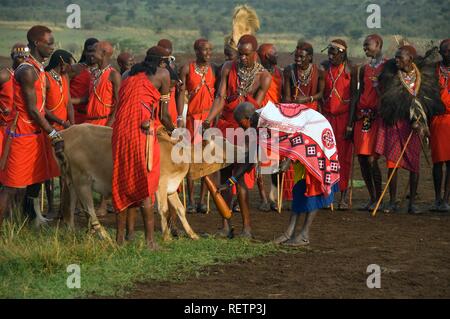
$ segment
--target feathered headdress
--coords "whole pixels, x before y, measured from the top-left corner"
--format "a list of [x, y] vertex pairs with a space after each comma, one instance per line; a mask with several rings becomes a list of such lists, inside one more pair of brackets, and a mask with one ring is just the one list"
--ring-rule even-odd
[[232, 21], [232, 32], [230, 36], [225, 37], [225, 45], [229, 45], [233, 49], [237, 50], [237, 44], [239, 40], [243, 35], [248, 34], [255, 35], [260, 28], [260, 22], [255, 10], [251, 7], [247, 5], [241, 5], [236, 7], [235, 7], [233, 16]]

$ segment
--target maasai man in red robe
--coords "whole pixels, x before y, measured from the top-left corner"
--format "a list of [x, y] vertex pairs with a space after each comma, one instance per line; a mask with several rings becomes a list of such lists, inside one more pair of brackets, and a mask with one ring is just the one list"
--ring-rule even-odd
[[[137, 208], [141, 207], [144, 224], [146, 242], [149, 249], [157, 249], [153, 235], [154, 229], [154, 218], [153, 205], [159, 181], [159, 172], [160, 159], [158, 142], [156, 137], [158, 108], [162, 108], [163, 123], [167, 122], [170, 80], [170, 76], [163, 58], [166, 54], [164, 49], [160, 47], [152, 47], [146, 54], [145, 63], [136, 64], [131, 70], [121, 86], [116, 116], [113, 126], [112, 144], [113, 160], [113, 170], [112, 187], [113, 201], [117, 214], [117, 243], [122, 244], [125, 239], [125, 227], [128, 218], [127, 239], [133, 239], [135, 218]], [[165, 128], [170, 131], [174, 129], [173, 125]]]
[[[428, 122], [432, 116], [443, 113], [445, 109], [440, 98], [439, 89], [436, 73], [435, 64], [428, 64], [426, 59], [416, 59], [420, 63], [416, 65], [414, 61], [417, 57], [416, 49], [408, 45], [398, 48], [394, 59], [387, 61], [379, 78], [381, 93], [379, 112], [382, 119], [377, 138], [376, 153], [385, 156], [390, 177], [395, 167], [396, 162], [400, 159], [399, 167], [406, 169], [410, 172], [410, 188], [408, 213], [415, 214], [422, 212], [414, 205], [419, 179], [421, 142], [424, 137], [429, 135]], [[398, 172], [397, 170], [389, 185], [390, 203], [383, 211], [390, 213], [397, 210], [396, 196], [397, 192], [397, 178]], [[400, 155], [405, 147], [405, 151], [401, 160]], [[410, 136], [410, 142], [406, 144]]]
[[340, 169], [340, 178], [339, 187], [341, 194], [338, 205], [338, 209], [343, 210], [348, 209], [348, 205], [346, 197], [348, 184], [350, 176], [352, 156], [352, 143], [350, 139], [346, 139], [346, 130], [349, 120], [350, 111], [351, 73], [349, 62], [347, 58], [347, 45], [344, 40], [337, 39], [330, 42], [328, 49], [328, 54], [329, 60], [323, 63], [325, 74], [325, 85], [323, 97], [323, 105], [322, 112], [332, 126], [336, 139]]
[[[323, 97], [324, 83], [324, 73], [317, 65], [313, 63], [313, 48], [310, 43], [299, 40], [294, 53], [294, 63], [287, 66], [283, 73], [284, 80], [283, 93], [283, 103], [292, 103], [303, 104], [316, 111], [318, 111], [318, 101]], [[284, 191], [289, 192], [283, 196], [287, 199], [292, 199], [292, 192], [294, 185], [294, 170], [292, 165], [286, 172], [286, 177], [290, 182], [284, 185]]]
[[175, 57], [172, 56], [173, 50], [173, 46], [171, 41], [167, 39], [162, 39], [158, 42], [157, 46], [163, 47], [166, 51], [166, 53], [169, 57], [169, 64], [171, 75], [171, 87], [170, 94], [171, 98], [169, 102], [169, 113], [172, 120], [173, 124], [176, 124], [178, 115], [182, 115], [182, 113], [178, 113], [177, 105], [177, 101], [179, 94], [179, 88], [182, 83], [181, 82], [178, 77], [177, 67], [175, 63]]
[[80, 124], [84, 123], [86, 115], [86, 107], [89, 97], [89, 90], [92, 76], [91, 74], [92, 70], [97, 68], [92, 56], [87, 54], [88, 50], [92, 50], [92, 46], [99, 41], [94, 38], [90, 38], [85, 41], [83, 51], [80, 60], [77, 64], [73, 65], [69, 74], [70, 80], [70, 92], [74, 111], [75, 123]]
[[[442, 62], [438, 63], [436, 67], [436, 71], [439, 79], [440, 91], [441, 99], [445, 107], [445, 114], [433, 117], [431, 123], [430, 134], [431, 148], [433, 164], [433, 176], [435, 192], [435, 203], [431, 209], [447, 213], [450, 209], [449, 205], [450, 189], [450, 145], [443, 137], [450, 136], [450, 82], [449, 78], [450, 64], [450, 39], [446, 39], [441, 42], [439, 51], [442, 57]], [[442, 170], [444, 162], [446, 165], [446, 174], [444, 190], [444, 196], [442, 197], [441, 188], [442, 190]]]
[[3, 171], [1, 175], [1, 183], [5, 186], [0, 192], [0, 226], [9, 201], [18, 190], [33, 184], [37, 185], [37, 189], [32, 192], [30, 201], [38, 200], [39, 188], [39, 183], [54, 177], [50, 173], [46, 149], [47, 145], [45, 139], [51, 138], [57, 154], [62, 151], [63, 143], [62, 138], [46, 119], [44, 106], [46, 89], [46, 79], [42, 62], [51, 55], [54, 49], [54, 40], [51, 30], [44, 26], [34, 26], [27, 32], [28, 45], [31, 55], [15, 70], [13, 82], [14, 94], [14, 103], [17, 112], [13, 121], [8, 127], [8, 138], [12, 138], [10, 144], [5, 143], [0, 162], [5, 167], [0, 167]]
[[135, 59], [133, 55], [131, 53], [127, 52], [121, 52], [118, 56], [117, 58], [117, 62], [119, 66], [120, 70], [120, 74], [123, 76], [124, 73], [130, 70], [135, 63]]
[[[239, 125], [234, 118], [233, 111], [240, 103], [247, 101], [253, 104], [256, 108], [260, 108], [271, 83], [271, 75], [261, 64], [257, 62], [257, 39], [252, 35], [243, 35], [238, 42], [238, 48], [239, 56], [236, 62], [229, 61], [224, 64], [221, 73], [221, 81], [216, 98], [209, 114], [203, 124], [203, 129], [208, 129], [212, 121], [220, 114], [217, 126], [228, 140], [236, 145], [236, 134], [233, 129], [239, 128]], [[243, 220], [243, 229], [242, 236], [251, 237], [251, 228], [248, 198], [248, 183], [251, 188], [254, 181], [247, 179], [247, 181], [241, 180], [237, 185], [238, 200]], [[222, 183], [233, 177], [233, 168], [240, 165], [238, 163], [221, 170], [221, 175]], [[233, 232], [230, 220], [223, 219], [224, 226], [222, 234], [232, 238]], [[230, 191], [226, 191], [223, 196], [230, 206], [232, 197]]]
[[[278, 66], [278, 55], [276, 47], [272, 44], [268, 43], [262, 43], [257, 50], [261, 63], [266, 70], [268, 70], [272, 77], [270, 86], [262, 105], [266, 105], [269, 101], [275, 104], [280, 103], [282, 98], [283, 78], [282, 72]], [[264, 163], [260, 163], [256, 168], [257, 184], [262, 202], [259, 207], [259, 210], [267, 212], [272, 209], [277, 211], [275, 196], [277, 188], [276, 182], [277, 180], [276, 175], [273, 175], [269, 197], [270, 197], [270, 203], [267, 197], [262, 175], [261, 172], [261, 167], [265, 165]], [[286, 174], [283, 199], [292, 200], [291, 186], [292, 182], [292, 172], [290, 169]]]
[[[75, 124], [73, 107], [71, 101], [69, 89], [69, 78], [68, 74], [75, 61], [71, 53], [63, 50], [56, 50], [51, 57], [48, 66], [45, 68], [47, 80], [47, 88], [45, 109], [46, 113], [46, 118], [50, 124], [54, 126], [57, 131], [63, 130]], [[56, 215], [53, 209], [53, 205], [54, 185], [53, 180], [47, 180], [45, 184], [48, 206], [48, 211], [46, 217], [51, 219]], [[52, 154], [52, 150], [49, 140], [47, 149], [49, 161], [49, 167], [52, 175], [60, 176], [60, 171], [57, 163]]]
[[381, 194], [381, 185], [382, 181], [380, 169], [378, 165], [378, 157], [375, 152], [376, 140], [381, 119], [378, 114], [379, 102], [379, 98], [378, 77], [381, 72], [386, 61], [383, 57], [382, 50], [383, 41], [381, 37], [375, 33], [366, 37], [363, 46], [366, 56], [371, 58], [371, 62], [354, 68], [354, 72], [352, 76], [352, 87], [353, 91], [349, 126], [347, 130], [348, 134], [353, 133], [355, 152], [358, 156], [362, 176], [365, 182], [369, 195], [369, 201], [362, 206], [360, 210], [373, 210]]
[[121, 81], [121, 75], [110, 65], [113, 52], [113, 47], [108, 41], [100, 41], [91, 46], [88, 55], [91, 55], [98, 68], [93, 72], [89, 92], [89, 98], [87, 106], [87, 110], [85, 123], [95, 124], [93, 125], [111, 126], [114, 120], [115, 110], [118, 100], [118, 93]]
[[[214, 101], [215, 88], [215, 69], [210, 62], [213, 46], [208, 40], [202, 38], [195, 41], [194, 45], [194, 49], [196, 56], [196, 61], [191, 62], [183, 66], [180, 73], [180, 79], [183, 83], [180, 87], [177, 104], [178, 112], [179, 116], [177, 122], [177, 127], [186, 127], [189, 131], [192, 143], [201, 142], [202, 138], [199, 134], [199, 127], [194, 125], [200, 123], [205, 120], [209, 112]], [[188, 199], [187, 212], [192, 213], [196, 212], [201, 213], [207, 213], [207, 207], [205, 203], [205, 196], [207, 189], [202, 177], [201, 182], [200, 201], [194, 207], [194, 181], [188, 177]], [[182, 114], [184, 107], [185, 97], [186, 91], [188, 96], [188, 106], [185, 125]], [[198, 136], [193, 135], [198, 133]]]
[[283, 87], [283, 103], [292, 103], [303, 104], [316, 111], [319, 110], [318, 101], [322, 99], [325, 85], [324, 77], [324, 73], [318, 66], [313, 63], [313, 48], [311, 44], [300, 40], [297, 44], [296, 49], [294, 52], [294, 63], [287, 66], [283, 73], [285, 85]]
[[2, 154], [3, 146], [5, 140], [7, 136], [6, 132], [7, 126], [13, 122], [15, 113], [14, 102], [13, 80], [14, 76], [14, 71], [25, 59], [29, 54], [29, 48], [25, 44], [17, 43], [11, 48], [11, 55], [12, 63], [11, 68], [5, 68], [0, 71], [0, 155]]

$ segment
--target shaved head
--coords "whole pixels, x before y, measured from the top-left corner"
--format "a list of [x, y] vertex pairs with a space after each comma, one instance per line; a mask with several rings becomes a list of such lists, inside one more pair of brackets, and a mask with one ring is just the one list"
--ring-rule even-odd
[[201, 39], [197, 39], [194, 43], [194, 50], [199, 50], [201, 46], [209, 42], [208, 40], [204, 38], [199, 38]]
[[27, 37], [28, 43], [34, 45], [35, 42], [40, 40], [48, 33], [52, 33], [52, 32], [48, 27], [40, 25], [36, 25], [29, 29], [27, 33]]
[[110, 58], [113, 54], [114, 50], [113, 47], [110, 42], [106, 41], [100, 41], [96, 43], [95, 46], [104, 53], [106, 57]]
[[251, 44], [252, 47], [255, 52], [258, 48], [258, 43], [256, 37], [252, 35], [246, 34], [248, 35], [244, 35], [239, 39], [238, 46], [241, 45]]
[[415, 48], [413, 46], [409, 45], [406, 45], [399, 48], [399, 51], [405, 52], [413, 59], [417, 57], [417, 52]]
[[371, 34], [366, 37], [366, 39], [371, 39], [375, 41], [379, 44], [380, 49], [382, 48], [383, 44], [383, 40], [381, 36], [377, 34]]
[[131, 53], [127, 52], [123, 52], [119, 54], [117, 58], [117, 61], [120, 66], [121, 62], [122, 64], [127, 63], [130, 59], [134, 59], [134, 57]]
[[233, 113], [235, 119], [238, 123], [241, 121], [245, 119], [250, 119], [253, 115], [255, 112], [255, 108], [253, 104], [249, 102], [246, 102], [239, 104], [236, 108]]
[[157, 44], [157, 46], [162, 47], [167, 50], [168, 55], [171, 55], [173, 50], [173, 46], [171, 41], [167, 39], [161, 39]]
[[257, 51], [259, 56], [261, 57], [263, 54], [263, 56], [269, 53], [274, 47], [274, 45], [270, 43], [264, 43], [260, 45]]

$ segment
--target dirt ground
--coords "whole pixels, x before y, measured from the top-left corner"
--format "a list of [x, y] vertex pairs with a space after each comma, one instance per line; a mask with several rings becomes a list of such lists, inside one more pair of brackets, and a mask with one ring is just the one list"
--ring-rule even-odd
[[[158, 282], [138, 283], [127, 297], [132, 298], [450, 298], [450, 214], [427, 212], [433, 198], [433, 189], [430, 170], [422, 160], [422, 178], [419, 190], [418, 206], [426, 212], [422, 215], [410, 215], [405, 212], [407, 200], [403, 202], [403, 209], [397, 214], [388, 214], [380, 213], [373, 219], [368, 213], [359, 211], [345, 212], [324, 210], [319, 213], [312, 227], [311, 234], [311, 245], [306, 248], [290, 248], [274, 255], [222, 265], [205, 268], [198, 277], [180, 283]], [[264, 242], [272, 240], [283, 232], [288, 222], [289, 212], [286, 208], [280, 216], [276, 212], [266, 213], [258, 211], [259, 195], [253, 191], [251, 197], [253, 231], [256, 239]], [[194, 229], [200, 233], [215, 233], [221, 225], [219, 215], [214, 211], [208, 215], [189, 215], [188, 219]], [[381, 267], [381, 289], [367, 289], [366, 281], [368, 276], [367, 266], [374, 263]], [[355, 189], [353, 207], [357, 208], [365, 202], [366, 194], [364, 188]], [[401, 197], [407, 184], [407, 173], [401, 170], [399, 181], [399, 197]], [[241, 218], [237, 214], [233, 219], [236, 230], [239, 234]], [[355, 179], [361, 179], [358, 165], [355, 165]], [[110, 215], [103, 221], [108, 224], [112, 223], [114, 217]]]
[[[434, 197], [430, 168], [422, 158], [422, 168], [418, 202], [420, 208], [427, 212], [417, 217], [406, 214], [404, 210], [396, 214], [379, 214], [373, 219], [368, 213], [356, 211], [340, 212], [321, 211], [313, 224], [311, 234], [311, 244], [308, 248], [296, 249], [288, 249], [275, 255], [223, 265], [205, 268], [199, 277], [179, 283], [157, 282], [140, 283], [129, 293], [128, 298], [435, 298], [450, 298], [450, 214], [434, 213], [426, 211], [432, 202]], [[256, 239], [264, 242], [272, 240], [284, 231], [289, 217], [289, 210], [284, 210], [282, 214], [261, 212], [256, 209], [260, 201], [257, 192], [253, 191], [251, 195], [253, 232]], [[220, 225], [219, 215], [214, 211], [208, 215], [189, 215], [188, 219], [194, 229], [199, 233], [215, 233]], [[382, 268], [381, 289], [368, 289], [366, 285], [367, 274], [366, 269], [369, 264], [377, 264]], [[353, 207], [356, 208], [366, 201], [367, 196], [364, 188], [355, 189]], [[401, 171], [399, 181], [399, 199], [404, 197], [407, 180], [407, 172]], [[101, 220], [107, 225], [113, 226], [114, 216], [111, 214]], [[240, 216], [234, 216], [233, 221], [237, 234], [240, 230]], [[291, 57], [282, 53], [280, 65], [286, 65]], [[355, 164], [355, 179], [361, 180], [358, 164]], [[1, 58], [0, 64], [8, 63], [6, 58]], [[401, 206], [406, 207], [406, 199]]]

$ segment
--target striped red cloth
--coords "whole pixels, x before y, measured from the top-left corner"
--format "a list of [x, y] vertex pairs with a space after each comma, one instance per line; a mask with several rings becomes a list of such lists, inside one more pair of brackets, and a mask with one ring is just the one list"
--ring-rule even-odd
[[[381, 123], [378, 134], [376, 149], [376, 153], [385, 156], [387, 161], [396, 163], [399, 157], [411, 131], [411, 126], [407, 120], [400, 120], [392, 126], [387, 126], [383, 123]], [[420, 169], [420, 158], [421, 142], [418, 134], [414, 132], [404, 154], [402, 159], [399, 164], [400, 167], [413, 172], [418, 173]]]
[[158, 187], [160, 172], [160, 162], [159, 145], [156, 138], [156, 125], [153, 133], [155, 137], [152, 156], [153, 160], [152, 170], [147, 172], [146, 149], [146, 134], [141, 128], [141, 122], [151, 119], [151, 113], [143, 104], [143, 103], [152, 108], [157, 107], [160, 97], [160, 93], [153, 85], [144, 72], [129, 77], [123, 81], [119, 94], [119, 102], [113, 127], [112, 143], [113, 161], [112, 193], [114, 207], [119, 212], [131, 206], [140, 204], [140, 202], [149, 197], [153, 199]]

